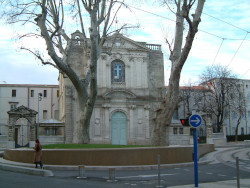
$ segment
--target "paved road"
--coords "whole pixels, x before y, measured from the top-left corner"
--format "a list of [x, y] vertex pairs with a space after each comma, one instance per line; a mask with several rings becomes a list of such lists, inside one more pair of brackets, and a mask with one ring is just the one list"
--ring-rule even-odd
[[[8, 187], [23, 187], [27, 188], [36, 186], [37, 187], [58, 187], [62, 188], [71, 187], [119, 187], [123, 188], [128, 187], [154, 187], [158, 185], [157, 176], [157, 171], [121, 171], [116, 173], [116, 178], [118, 181], [114, 183], [108, 183], [108, 172], [104, 171], [86, 171], [87, 179], [77, 179], [78, 173], [75, 171], [53, 171], [56, 177], [43, 177], [5, 171], [0, 171], [0, 177], [1, 187], [7, 188]], [[212, 164], [208, 165], [203, 165], [199, 166], [199, 183], [208, 182], [228, 180], [232, 180], [236, 178], [235, 168], [222, 164]], [[164, 187], [178, 185], [193, 184], [193, 167], [179, 167], [181, 168], [165, 169], [161, 169], [161, 183]], [[241, 171], [240, 175], [242, 179], [243, 178], [249, 178], [249, 172]]]
[[[0, 171], [0, 183], [1, 187], [19, 187], [23, 187], [27, 188], [36, 186], [37, 187], [58, 187], [62, 188], [71, 187], [105, 187], [127, 187], [156, 187], [158, 184], [157, 174], [157, 170], [121, 171], [116, 171], [116, 178], [117, 182], [111, 183], [107, 182], [109, 176], [108, 171], [86, 171], [85, 174], [88, 178], [84, 179], [77, 179], [78, 171], [61, 171], [52, 170], [55, 176], [53, 177], [42, 177], [4, 171]], [[201, 160], [214, 160], [210, 164], [204, 165], [199, 165], [199, 183], [229, 180], [235, 180], [236, 178], [235, 158], [240, 157], [240, 178], [250, 178], [249, 172], [250, 164], [249, 156], [250, 152], [250, 148], [242, 147], [238, 147], [236, 148], [218, 148], [218, 150], [202, 158]], [[164, 187], [180, 185], [193, 184], [193, 166], [185, 167], [181, 166], [177, 168], [161, 169], [161, 183]]]
[[[16, 187], [20, 188], [25, 187], [23, 188], [35, 187], [39, 188], [50, 187], [61, 187], [59, 188], [74, 187], [74, 188], [83, 187], [95, 188], [102, 187], [119, 187], [123, 188], [134, 187], [154, 187], [158, 185], [157, 176], [157, 171], [121, 171], [116, 173], [116, 178], [118, 181], [114, 183], [108, 183], [108, 173], [103, 171], [86, 171], [87, 179], [77, 179], [76, 176], [78, 176], [77, 171], [69, 171], [65, 172], [59, 171], [53, 171], [56, 177], [47, 177], [35, 176], [24, 174], [5, 171], [0, 171], [0, 181], [1, 187], [8, 188], [12, 188]], [[209, 165], [203, 165], [199, 166], [199, 183], [208, 182], [228, 180], [232, 180], [236, 178], [235, 168], [222, 164], [213, 164]], [[179, 168], [167, 169], [161, 169], [161, 183], [164, 187], [180, 185], [193, 184], [193, 167], [187, 167], [183, 168]], [[241, 171], [240, 178], [249, 178], [249, 172]]]
[[[118, 180], [119, 184], [122, 184], [130, 186], [151, 187], [158, 184], [158, 174], [157, 170], [152, 170], [148, 171], [116, 171], [116, 180]], [[216, 163], [218, 164], [199, 165], [199, 183], [208, 182], [231, 180], [236, 179], [236, 169], [227, 165]], [[161, 184], [165, 186], [183, 185], [190, 184], [194, 183], [193, 167], [192, 166], [188, 167], [182, 167], [166, 169], [161, 169]], [[87, 176], [87, 180], [106, 182], [108, 179], [108, 171], [86, 171], [85, 174]], [[69, 171], [65, 172], [61, 171], [53, 171], [54, 175], [58, 178], [65, 178], [67, 177], [73, 179], [77, 177], [78, 175], [77, 171]], [[241, 171], [240, 174], [241, 178], [249, 178], [249, 172], [245, 171]]]
[[49, 177], [45, 177], [30, 175], [20, 173], [16, 173], [7, 171], [4, 171], [0, 170], [0, 187], [3, 188], [72, 188], [70, 187], [77, 188], [106, 188], [119, 187], [119, 185], [117, 184], [110, 184], [105, 182], [99, 181], [94, 181], [84, 180], [84, 181], [77, 179], [65, 178]]
[[249, 171], [250, 173], [250, 147], [243, 147], [241, 148], [233, 148], [218, 150], [221, 152], [218, 152], [215, 156], [216, 160], [212, 163], [222, 163], [229, 166], [235, 167], [236, 163], [236, 157], [240, 158], [239, 159], [239, 164], [241, 169], [244, 170]]

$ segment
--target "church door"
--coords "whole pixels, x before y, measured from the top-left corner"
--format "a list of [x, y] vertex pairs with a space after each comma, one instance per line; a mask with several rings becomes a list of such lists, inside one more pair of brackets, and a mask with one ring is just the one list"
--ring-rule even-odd
[[111, 120], [111, 143], [115, 145], [126, 145], [127, 143], [127, 120], [126, 115], [122, 112], [116, 112], [112, 115]]

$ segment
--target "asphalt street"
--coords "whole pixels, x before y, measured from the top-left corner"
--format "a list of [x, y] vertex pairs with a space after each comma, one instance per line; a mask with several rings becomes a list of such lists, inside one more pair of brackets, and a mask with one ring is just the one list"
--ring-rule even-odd
[[[12, 172], [4, 171], [0, 170], [0, 177], [1, 187], [6, 188], [22, 187], [26, 188], [33, 187], [41, 188], [48, 187], [58, 187], [62, 188], [73, 187], [121, 187], [154, 187], [158, 185], [158, 175], [156, 170], [144, 171], [116, 171], [116, 182], [108, 182], [109, 176], [108, 171], [85, 171], [86, 179], [77, 179], [78, 171], [53, 171], [55, 177], [44, 177]], [[236, 172], [235, 168], [223, 164], [217, 164], [199, 165], [199, 183], [204, 183], [218, 181], [231, 180], [236, 179]], [[180, 185], [193, 184], [194, 180], [193, 171], [193, 167], [192, 166], [188, 167], [184, 167], [165, 169], [161, 169], [161, 185], [165, 187], [172, 186]], [[245, 171], [240, 171], [240, 177], [244, 179], [250, 177], [249, 172]]]
[[[148, 171], [142, 170], [144, 171], [116, 171], [115, 178], [117, 181], [116, 183], [128, 185], [133, 186], [131, 185], [143, 187], [153, 186], [158, 184], [158, 170], [152, 170]], [[199, 165], [199, 183], [219, 181], [230, 180], [236, 179], [236, 168], [223, 164], [219, 163], [215, 164]], [[165, 169], [161, 169], [161, 185], [165, 186], [183, 185], [190, 184], [194, 183], [194, 174], [193, 165], [188, 167], [182, 167]], [[109, 179], [108, 171], [85, 171], [86, 180], [105, 182]], [[68, 178], [73, 179], [78, 176], [78, 171], [53, 171], [55, 177], [60, 178]], [[245, 171], [240, 171], [240, 178], [250, 178], [249, 172]]]
[[[71, 187], [96, 187], [94, 188], [103, 187], [127, 187], [155, 187], [159, 185], [166, 187], [188, 185], [194, 184], [194, 172], [193, 165], [183, 165], [181, 164], [174, 167], [168, 167], [160, 170], [161, 173], [159, 182], [157, 170], [115, 170], [115, 181], [109, 182], [109, 170], [85, 170], [84, 176], [87, 178], [83, 179], [78, 179], [79, 174], [79, 170], [60, 170], [50, 169], [55, 176], [51, 177], [37, 176], [21, 173], [12, 172], [0, 170], [0, 187], [7, 188], [12, 188], [16, 187], [21, 188], [38, 187], [58, 187], [62, 188]], [[237, 147], [231, 147], [217, 148], [216, 151], [211, 153], [200, 159], [200, 161], [210, 161], [210, 162], [199, 165], [199, 184], [206, 183], [223, 181], [236, 180], [236, 157], [239, 157], [240, 170], [239, 174], [241, 179], [250, 179], [250, 146], [239, 146]]]

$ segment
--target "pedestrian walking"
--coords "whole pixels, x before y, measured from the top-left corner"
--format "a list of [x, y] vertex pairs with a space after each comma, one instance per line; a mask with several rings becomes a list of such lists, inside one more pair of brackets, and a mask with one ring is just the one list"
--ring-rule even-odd
[[34, 149], [35, 153], [34, 154], [34, 162], [36, 166], [37, 169], [38, 165], [38, 163], [43, 170], [42, 157], [42, 146], [37, 138], [35, 142], [36, 142], [36, 143], [33, 149]]

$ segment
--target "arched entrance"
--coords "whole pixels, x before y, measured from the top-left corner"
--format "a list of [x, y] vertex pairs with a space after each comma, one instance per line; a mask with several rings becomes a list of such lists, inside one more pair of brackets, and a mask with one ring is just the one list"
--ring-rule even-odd
[[[30, 141], [35, 141], [36, 135], [36, 116], [37, 112], [24, 106], [19, 107], [11, 110], [7, 112], [9, 115], [9, 126], [8, 135], [9, 147], [13, 148], [22, 145], [26, 145], [27, 146]], [[26, 128], [22, 127], [22, 123], [23, 124], [26, 123], [27, 127]], [[28, 133], [27, 134], [25, 141], [24, 139], [24, 132]], [[25, 142], [27, 144], [24, 144], [24, 140]]]
[[127, 143], [127, 119], [126, 115], [122, 112], [116, 112], [112, 114], [111, 119], [111, 143], [115, 145], [126, 145]]

